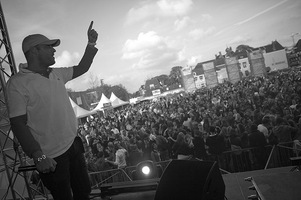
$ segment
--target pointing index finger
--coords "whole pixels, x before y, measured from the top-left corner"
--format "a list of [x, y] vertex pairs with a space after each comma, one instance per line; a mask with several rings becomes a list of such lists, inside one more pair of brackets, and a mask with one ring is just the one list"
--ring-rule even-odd
[[92, 20], [89, 26], [88, 31], [92, 30], [93, 22]]

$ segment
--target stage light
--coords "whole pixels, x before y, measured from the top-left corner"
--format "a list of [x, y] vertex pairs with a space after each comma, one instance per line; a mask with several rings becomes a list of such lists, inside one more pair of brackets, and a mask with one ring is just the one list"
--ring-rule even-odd
[[143, 168], [142, 166], [142, 170], [143, 174], [148, 175], [149, 175], [151, 170], [150, 169], [148, 166], [144, 166]]
[[136, 169], [131, 172], [133, 180], [139, 180], [146, 179], [159, 178], [162, 172], [162, 170], [161, 166], [158, 166], [153, 163], [154, 162], [150, 160], [146, 160], [141, 162], [136, 165]]
[[[160, 179], [159, 178], [162, 173], [162, 169], [161, 165], [157, 165], [150, 160], [146, 160], [141, 162], [137, 164], [135, 169], [130, 173], [131, 181], [120, 182], [105, 184], [100, 184], [101, 195], [102, 199], [114, 199], [119, 200], [117, 199], [128, 200], [141, 199], [148, 200], [153, 199]], [[127, 193], [124, 196], [123, 193]], [[111, 198], [112, 195], [115, 198]]]

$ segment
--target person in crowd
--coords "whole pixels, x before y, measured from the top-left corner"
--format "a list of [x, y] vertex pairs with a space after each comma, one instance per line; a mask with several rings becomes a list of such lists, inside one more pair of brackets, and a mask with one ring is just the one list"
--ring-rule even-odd
[[249, 147], [248, 132], [247, 133], [246, 128], [242, 123], [238, 123], [240, 124], [237, 124], [237, 133], [240, 138], [241, 142], [241, 147], [243, 148], [247, 148]]
[[126, 167], [127, 165], [127, 161], [128, 153], [126, 149], [121, 145], [120, 141], [115, 141], [114, 144], [116, 151], [115, 156], [115, 160], [114, 162], [107, 159], [105, 159], [105, 161], [117, 166], [118, 169], [122, 169]]
[[269, 142], [268, 138], [269, 136], [269, 132], [268, 128], [270, 127], [270, 121], [269, 117], [265, 116], [262, 118], [262, 123], [257, 126], [259, 127], [257, 127], [259, 131], [263, 133], [267, 141], [268, 144]]
[[161, 161], [165, 161], [170, 159], [169, 154], [169, 145], [168, 141], [165, 137], [161, 135], [157, 135], [155, 141], [156, 141], [157, 149], [160, 155], [160, 159]]
[[104, 151], [105, 151], [105, 155], [104, 153], [106, 160], [113, 161], [114, 161], [115, 157], [115, 154], [116, 150], [114, 146], [113, 142], [108, 142], [107, 147]]
[[207, 156], [203, 134], [198, 128], [199, 127], [195, 127], [196, 130], [194, 132], [193, 144], [194, 148], [194, 154], [195, 158], [197, 158], [201, 160], [206, 160]]
[[210, 126], [210, 130], [209, 135], [206, 139], [206, 145], [207, 145], [209, 149], [208, 150], [209, 153], [216, 156], [221, 154], [225, 149], [225, 144], [224, 137], [219, 133], [222, 133], [215, 128], [217, 127]]
[[141, 137], [142, 141], [141, 139], [143, 145], [140, 147], [142, 147], [143, 157], [144, 160], [151, 160], [151, 145], [154, 141], [153, 142], [150, 138], [150, 134], [148, 131], [144, 133], [142, 133], [142, 139]]
[[279, 143], [283, 143], [292, 142], [293, 140], [293, 135], [298, 132], [298, 128], [295, 123], [292, 123], [293, 126], [292, 126], [286, 121], [281, 117], [277, 117], [276, 120], [276, 126], [273, 128], [273, 132], [277, 138]]
[[294, 145], [293, 141], [295, 140], [295, 136], [298, 134], [299, 130], [296, 124], [294, 121], [288, 121], [283, 118], [279, 116], [276, 119], [276, 125], [273, 129], [273, 133], [276, 137], [278, 142], [279, 143], [283, 146], [287, 147], [288, 148], [283, 148], [279, 150], [279, 155], [281, 159], [287, 163], [288, 166], [290, 163], [290, 162], [289, 158], [293, 156], [293, 151], [290, 149], [294, 147]]
[[[240, 122], [237, 126], [237, 133], [240, 138], [241, 142], [241, 148], [244, 149], [249, 148], [249, 138], [248, 131], [247, 131], [245, 126], [241, 123]], [[248, 171], [252, 168], [251, 167], [250, 152], [247, 150], [243, 150], [242, 153], [242, 160], [243, 170]]]
[[151, 146], [151, 160], [154, 162], [159, 162], [161, 161], [160, 154], [158, 150], [157, 145], [156, 143], [152, 143]]
[[77, 121], [66, 90], [65, 85], [67, 82], [80, 76], [88, 71], [98, 50], [95, 46], [98, 35], [96, 31], [92, 28], [94, 22], [91, 22], [87, 32], [88, 38], [88, 42], [83, 56], [78, 65], [66, 68], [55, 68], [49, 67], [55, 64], [54, 54], [56, 48], [60, 43], [60, 39], [49, 39], [45, 36], [41, 34], [33, 34], [25, 37], [22, 43], [22, 49], [27, 61], [27, 65], [20, 65], [19, 72], [11, 77], [7, 84], [7, 90], [9, 113], [12, 131], [17, 138], [23, 150], [29, 157], [33, 159], [36, 167], [44, 184], [50, 191], [55, 200], [63, 199], [66, 200], [88, 200], [91, 189], [85, 161], [83, 144], [81, 140], [77, 135]]
[[182, 130], [178, 133], [177, 138], [172, 148], [174, 155], [176, 155], [177, 159], [189, 159], [193, 157], [194, 155], [194, 151], [193, 140], [192, 136], [188, 133], [185, 134], [184, 132], [186, 131]]
[[108, 170], [112, 168], [105, 160], [105, 157], [103, 149], [99, 149], [99, 151], [95, 157], [95, 162], [97, 170], [98, 171], [103, 171]]
[[143, 154], [142, 150], [139, 150], [135, 140], [136, 139], [132, 138], [130, 139], [129, 150], [129, 154], [128, 161], [130, 166], [134, 166], [136, 165], [143, 160]]
[[242, 159], [243, 159], [242, 154], [242, 145], [241, 138], [238, 134], [237, 129], [230, 127], [228, 129], [230, 137], [228, 138], [230, 139], [231, 151], [233, 152], [232, 155], [232, 163], [235, 171], [238, 171], [238, 169], [242, 169], [242, 164], [243, 166]]
[[250, 128], [249, 141], [250, 147], [255, 147], [255, 149], [253, 151], [255, 158], [257, 162], [258, 166], [255, 166], [255, 168], [263, 169], [266, 163], [266, 151], [265, 146], [267, 145], [265, 136], [264, 135], [262, 132], [258, 131], [257, 126], [256, 124], [252, 124]]
[[[245, 149], [249, 147], [249, 131], [252, 124], [258, 125], [263, 124], [262, 120], [264, 116], [269, 118], [271, 123], [268, 128], [269, 134], [268, 138], [269, 144], [277, 144], [273, 138], [274, 134], [272, 130], [276, 125], [276, 116], [281, 116], [291, 124], [297, 123], [300, 117], [300, 107], [301, 87], [298, 86], [298, 69], [290, 69], [286, 72], [277, 72], [264, 78], [258, 77], [248, 77], [234, 84], [227, 82], [220, 84], [213, 88], [204, 88], [196, 90], [194, 93], [184, 93], [166, 97], [161, 97], [156, 101], [146, 101], [133, 105], [126, 106], [105, 118], [105, 126], [114, 125], [120, 132], [121, 138], [116, 134], [110, 133], [111, 127], [108, 133], [101, 131], [101, 143], [108, 141], [104, 135], [107, 133], [111, 143], [118, 139], [125, 145], [124, 148], [130, 153], [131, 149], [129, 140], [136, 137], [136, 142], [139, 152], [143, 151], [149, 160], [151, 151], [144, 152], [153, 142], [157, 142], [157, 146], [162, 161], [161, 141], [161, 135], [168, 140], [169, 157], [174, 158], [171, 150], [179, 132], [183, 127], [184, 132], [190, 133], [193, 138], [195, 153], [198, 146], [195, 141], [199, 140], [198, 136], [194, 129], [194, 123], [198, 123], [205, 126], [200, 126], [200, 130], [203, 137], [207, 144], [209, 154], [206, 159], [211, 159], [217, 155], [221, 157], [219, 160], [223, 169], [228, 170], [227, 166], [231, 166], [232, 158], [231, 143], [238, 143], [242, 150], [242, 160], [244, 169], [250, 169], [253, 148], [258, 148], [250, 146], [251, 150]], [[97, 122], [95, 117], [94, 119], [89, 120], [89, 126], [98, 126], [104, 122], [102, 118]], [[231, 138], [227, 130], [230, 125], [236, 132], [236, 136]], [[291, 134], [293, 139], [297, 138], [297, 132], [293, 131]], [[216, 145], [216, 138], [222, 138], [220, 145]], [[213, 134], [210, 127], [215, 127], [219, 130], [215, 130]], [[241, 166], [237, 166], [237, 170], [241, 170]], [[188, 118], [190, 118], [190, 122], [186, 123]], [[210, 140], [214, 142], [210, 145]], [[132, 165], [129, 161], [128, 165]], [[219, 135], [223, 137], [216, 137]]]
[[87, 164], [87, 168], [89, 172], [93, 172], [97, 171], [96, 160], [95, 156], [94, 156], [90, 147], [89, 147], [85, 153], [85, 159]]

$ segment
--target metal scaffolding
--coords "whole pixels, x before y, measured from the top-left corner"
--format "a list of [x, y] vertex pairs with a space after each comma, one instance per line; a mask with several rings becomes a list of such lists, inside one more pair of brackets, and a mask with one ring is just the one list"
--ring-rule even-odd
[[34, 171], [23, 171], [21, 172], [18, 170], [20, 166], [24, 167], [32, 164], [32, 161], [24, 153], [16, 138], [14, 138], [10, 125], [8, 113], [7, 98], [5, 90], [7, 81], [11, 76], [17, 73], [15, 62], [7, 28], [1, 3], [0, 1], [0, 27], [1, 31], [0, 38], [0, 82], [1, 80], [0, 89], [0, 149], [1, 153], [0, 158], [0, 196], [0, 200], [7, 199], [34, 199], [38, 196], [48, 200], [48, 197], [41, 181], [36, 184], [31, 184], [30, 179]]

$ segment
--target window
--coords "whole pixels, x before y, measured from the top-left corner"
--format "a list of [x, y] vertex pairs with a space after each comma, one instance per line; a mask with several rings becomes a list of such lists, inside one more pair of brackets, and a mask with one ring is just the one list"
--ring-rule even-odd
[[243, 62], [243, 68], [246, 68], [247, 67], [247, 63], [245, 62]]

